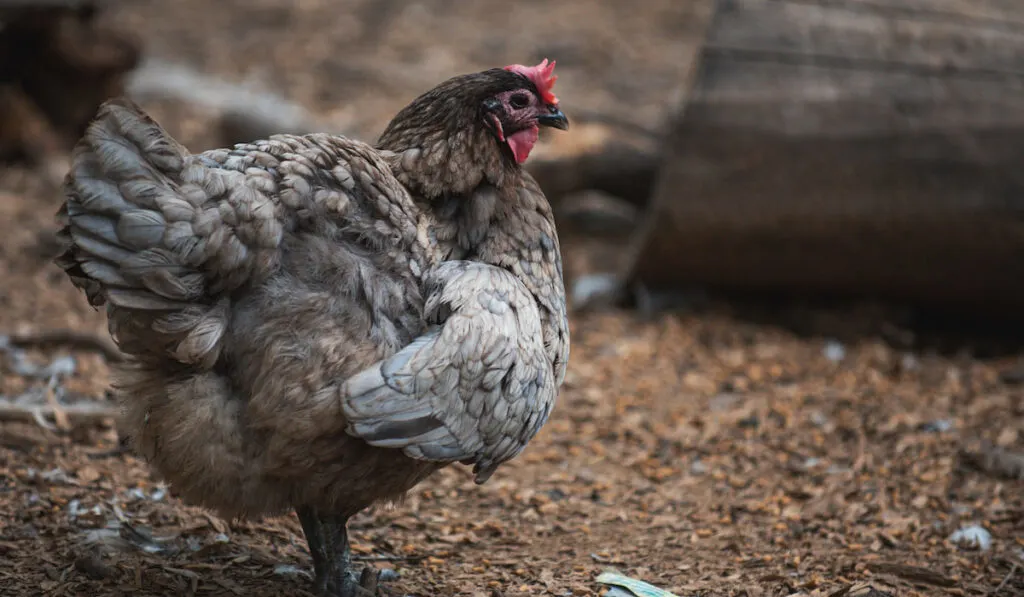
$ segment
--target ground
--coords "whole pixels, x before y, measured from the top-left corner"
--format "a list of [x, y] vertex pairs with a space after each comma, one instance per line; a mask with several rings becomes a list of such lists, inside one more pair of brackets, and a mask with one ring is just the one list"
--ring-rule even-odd
[[[1014, 454], [1024, 446], [1023, 378], [1015, 355], [979, 357], [976, 350], [926, 350], [895, 323], [839, 341], [768, 322], [753, 323], [727, 303], [644, 318], [626, 311], [574, 315], [572, 358], [563, 392], [552, 419], [523, 455], [478, 487], [464, 468], [450, 467], [412, 492], [405, 503], [362, 514], [352, 524], [355, 551], [363, 559], [401, 574], [387, 589], [394, 595], [598, 595], [597, 574], [611, 568], [681, 595], [862, 595], [872, 590], [908, 595], [1010, 595], [1024, 592], [1024, 496], [1020, 463], [1003, 478], [971, 458], [985, 440]], [[189, 63], [230, 79], [254, 76], [315, 112], [371, 136], [405, 100], [446, 75], [496, 64], [558, 58], [562, 105], [623, 112], [644, 126], [654, 126], [673, 93], [676, 53], [689, 8], [667, 0], [638, 3], [532, 2], [222, 2], [177, 1], [116, 5], [108, 19], [135, 31], [157, 57]], [[307, 595], [309, 561], [295, 517], [257, 521], [225, 521], [181, 502], [134, 456], [117, 452], [117, 434], [110, 420], [91, 425], [7, 420], [0, 422], [0, 595]], [[105, 322], [48, 260], [59, 195], [42, 174], [24, 166], [0, 170], [0, 335], [67, 329], [103, 336]], [[57, 388], [69, 404], [103, 401], [109, 380], [103, 357], [85, 350], [56, 347], [28, 351], [29, 363], [46, 364], [71, 354], [76, 368]], [[202, 112], [157, 102], [147, 107], [188, 144], [209, 142]], [[0, 393], [6, 398], [45, 396], [45, 384], [8, 359], [0, 365]], [[992, 535], [989, 549], [952, 542], [949, 535], [974, 524]], [[859, 321], [863, 312], [825, 311], [815, 320]]]

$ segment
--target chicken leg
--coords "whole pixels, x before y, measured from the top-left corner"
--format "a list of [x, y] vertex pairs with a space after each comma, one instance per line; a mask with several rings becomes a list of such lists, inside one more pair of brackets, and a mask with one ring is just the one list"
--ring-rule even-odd
[[377, 593], [377, 575], [374, 570], [366, 569], [358, 577], [351, 569], [351, 558], [347, 530], [347, 517], [324, 515], [311, 508], [304, 507], [295, 509], [305, 535], [313, 563], [315, 576], [314, 583], [316, 595], [323, 597], [375, 597]]

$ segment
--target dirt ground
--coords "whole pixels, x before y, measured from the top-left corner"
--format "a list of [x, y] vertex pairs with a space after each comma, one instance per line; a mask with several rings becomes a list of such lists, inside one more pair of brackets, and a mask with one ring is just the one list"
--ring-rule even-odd
[[[595, 576], [610, 568], [685, 596], [1024, 595], [1024, 457], [1023, 364], [1015, 354], [981, 357], [969, 348], [935, 351], [907, 338], [909, 331], [890, 321], [841, 342], [819, 333], [797, 335], [787, 327], [737, 318], [734, 306], [716, 303], [707, 308], [642, 318], [627, 311], [573, 316], [570, 374], [552, 419], [523, 455], [478, 488], [463, 467], [448, 468], [412, 492], [405, 504], [362, 514], [350, 525], [357, 556], [401, 575], [386, 587], [392, 595], [575, 596], [602, 594]], [[321, 115], [370, 136], [409, 98], [450, 74], [549, 56], [559, 61], [562, 106], [618, 112], [645, 126], [656, 126], [671, 98], [680, 66], [672, 59], [686, 36], [690, 6], [675, 2], [562, 2], [253, 0], [150, 2], [117, 3], [107, 18], [138, 33], [154, 56], [188, 64], [231, 80], [256, 79]], [[119, 453], [112, 420], [60, 429], [60, 422], [0, 419], [0, 595], [307, 595], [310, 562], [295, 518], [228, 522], [182, 503], [132, 455]], [[42, 174], [19, 166], [0, 169], [0, 335], [68, 329], [103, 336], [105, 322], [49, 261], [59, 195]], [[0, 394], [8, 400], [49, 394], [71, 405], [104, 402], [108, 380], [105, 361], [91, 350], [51, 347], [19, 353], [0, 344]], [[210, 115], [189, 107], [155, 103], [146, 107], [184, 142], [197, 149], [210, 142]], [[808, 314], [812, 321], [858, 322], [865, 312], [842, 310]], [[972, 527], [991, 538], [983, 547], [949, 539], [958, 529]], [[68, 365], [73, 357], [73, 374], [61, 377], [42, 365]]]

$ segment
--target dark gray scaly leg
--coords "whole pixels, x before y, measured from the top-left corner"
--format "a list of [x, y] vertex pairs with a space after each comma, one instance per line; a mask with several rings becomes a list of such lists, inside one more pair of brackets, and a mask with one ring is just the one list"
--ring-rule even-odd
[[366, 568], [358, 577], [351, 569], [351, 559], [347, 534], [347, 517], [322, 515], [311, 508], [296, 508], [296, 511], [305, 535], [314, 567], [314, 589], [317, 594], [324, 597], [374, 597], [377, 593], [377, 571]]

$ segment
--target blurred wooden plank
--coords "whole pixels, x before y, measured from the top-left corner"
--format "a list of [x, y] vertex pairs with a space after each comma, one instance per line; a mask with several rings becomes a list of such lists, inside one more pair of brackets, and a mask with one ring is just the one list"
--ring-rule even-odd
[[879, 10], [874, 3], [850, 2], [811, 2], [768, 0], [724, 0], [716, 19], [716, 23], [707, 40], [708, 48], [747, 52], [753, 58], [760, 54], [760, 59], [793, 60], [803, 63], [825, 63], [835, 67], [856, 67], [863, 62], [885, 62], [889, 65], [863, 65], [869, 67], [908, 70], [914, 67], [931, 68], [944, 73], [954, 69], [959, 76], [1007, 74], [1020, 75], [1024, 53], [1024, 16], [1019, 9], [1000, 20], [968, 18], [966, 6], [984, 6], [984, 2], [965, 3], [964, 15], [932, 13], [908, 10], [911, 5], [943, 4], [939, 2], [892, 2], [905, 8], [898, 12]]
[[1024, 151], [1024, 28], [1024, 4], [982, 0], [967, 4], [945, 0], [835, 1], [721, 0], [709, 31], [692, 91], [672, 127], [646, 225], [633, 240], [638, 249], [625, 278], [658, 290], [693, 284], [879, 296], [917, 302], [989, 308], [1015, 314], [1024, 298], [1024, 279], [1011, 274], [1024, 253], [1024, 175], [1017, 166]]

